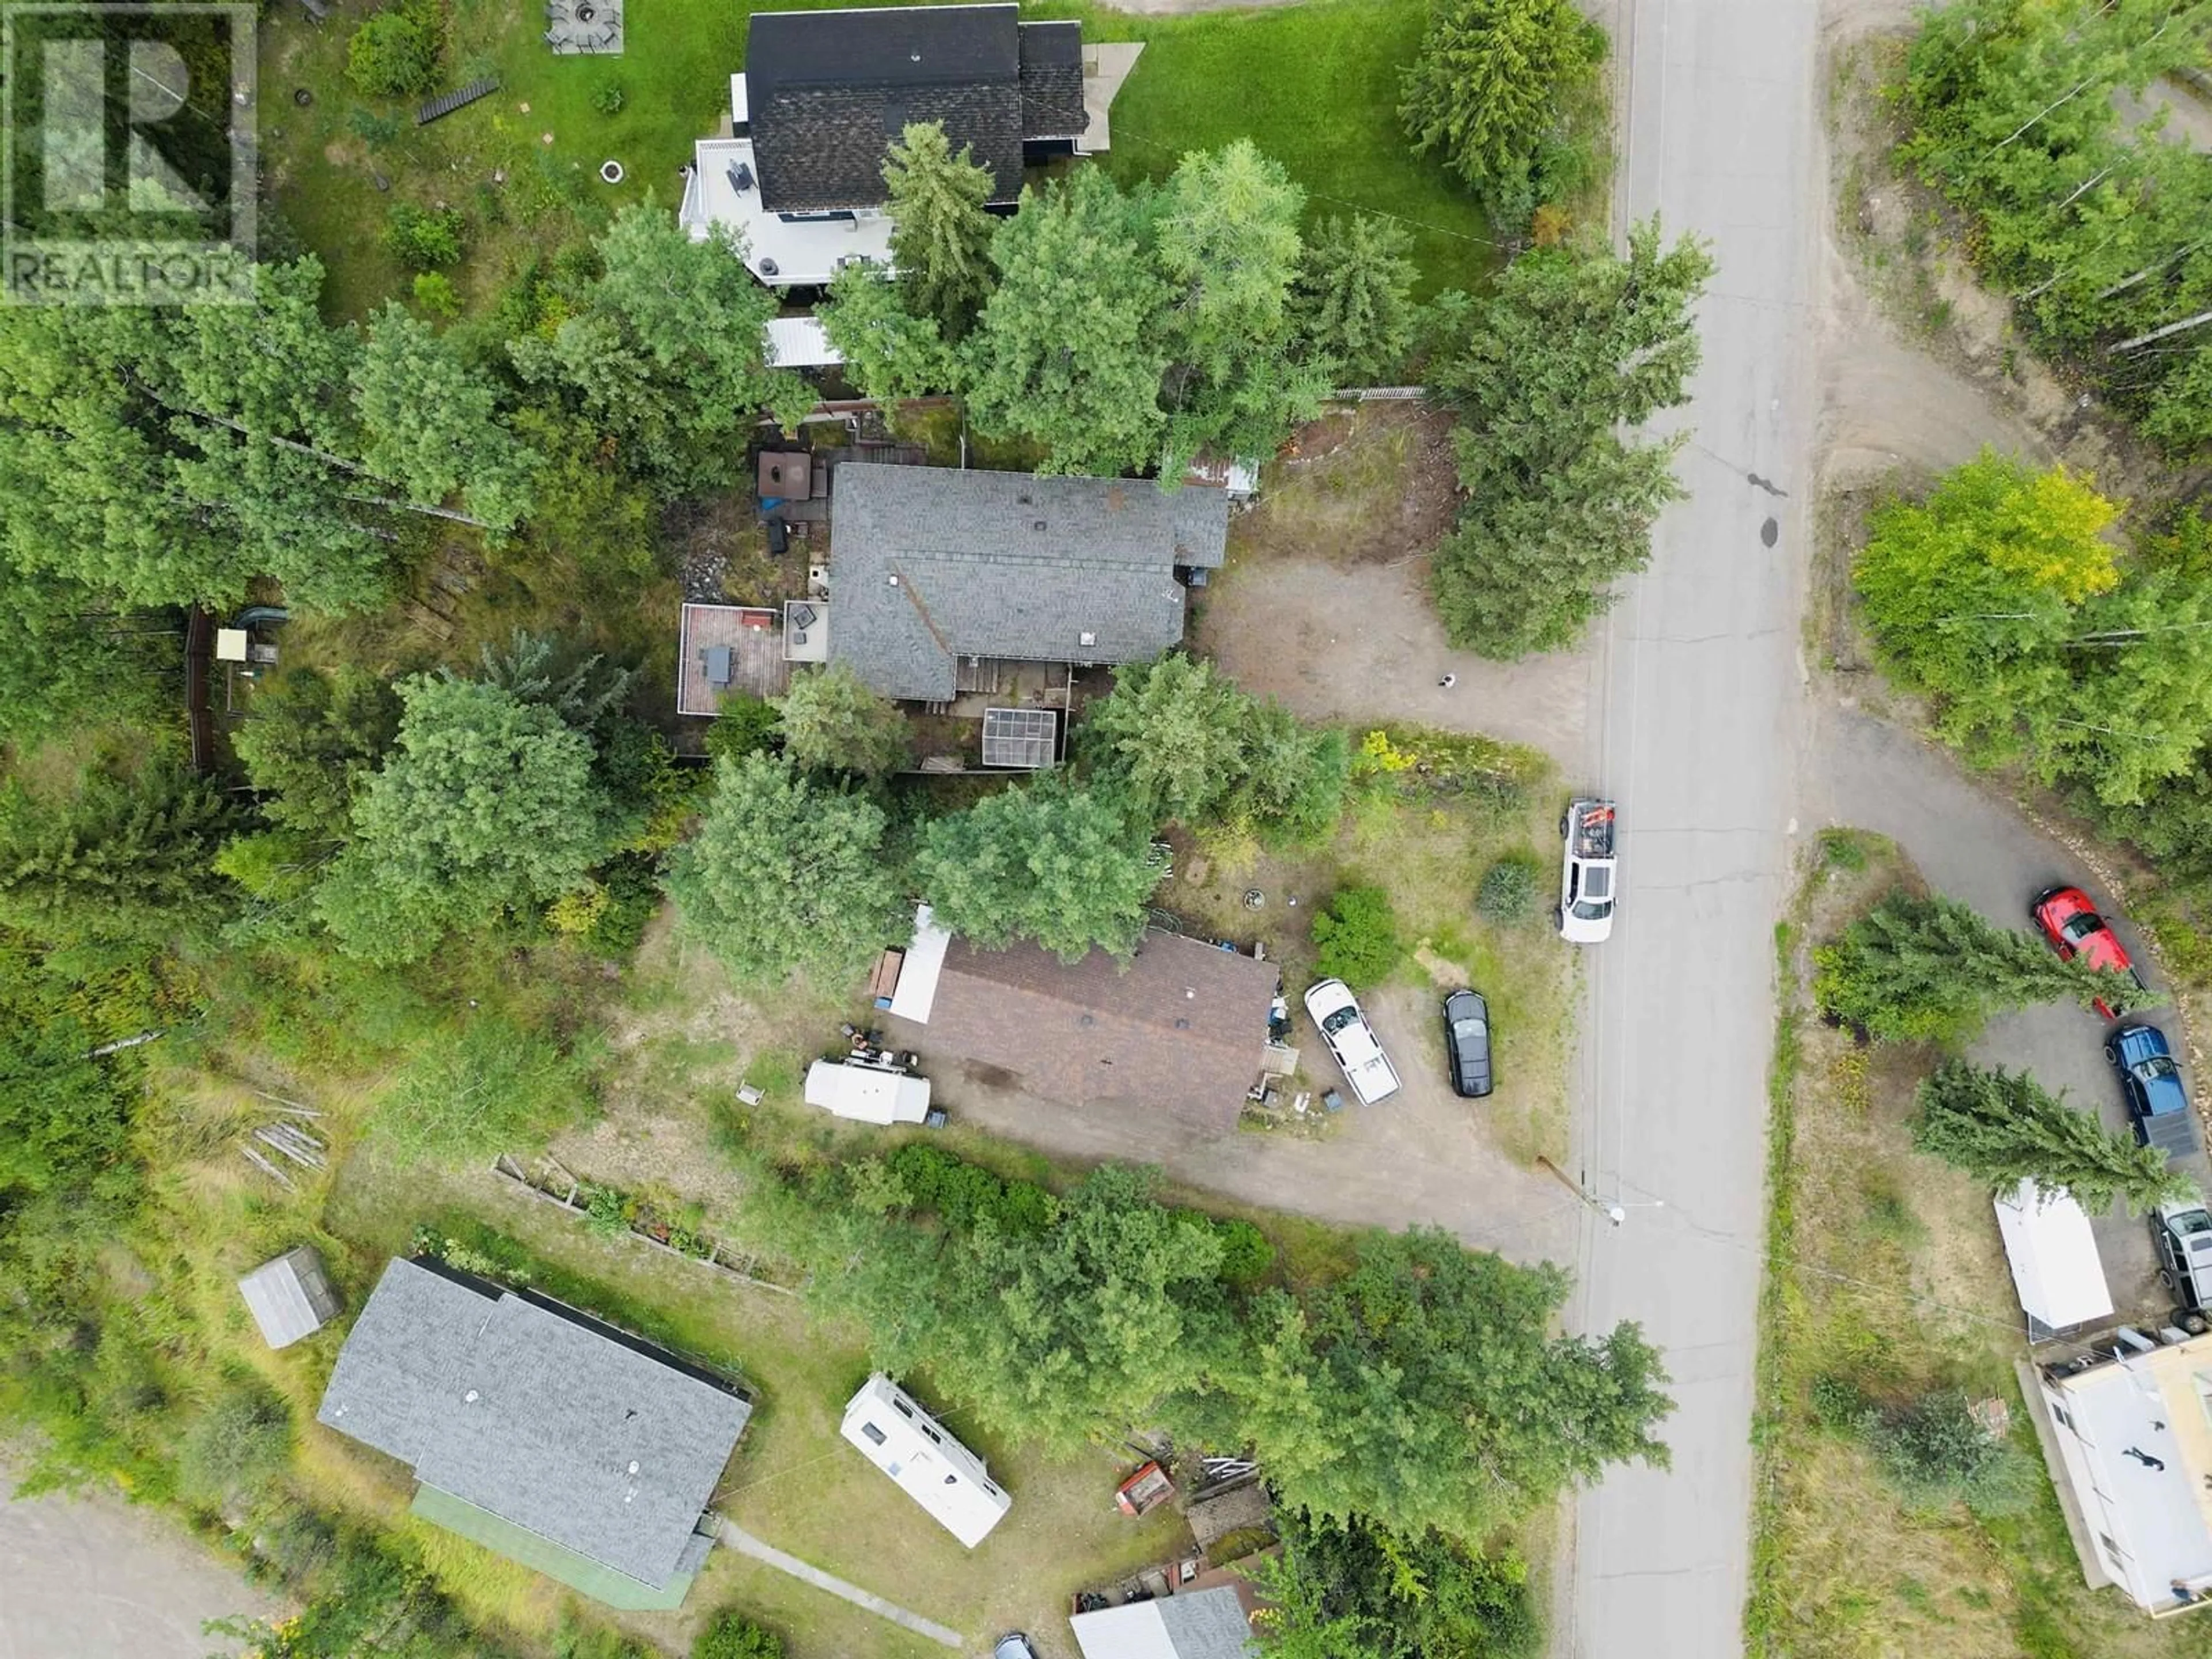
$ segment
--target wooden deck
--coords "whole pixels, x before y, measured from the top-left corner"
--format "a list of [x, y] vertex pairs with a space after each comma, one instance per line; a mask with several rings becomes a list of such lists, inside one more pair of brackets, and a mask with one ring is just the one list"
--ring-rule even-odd
[[[791, 665], [784, 659], [780, 617], [774, 609], [688, 603], [683, 606], [679, 645], [678, 712], [683, 715], [712, 717], [718, 713], [722, 691], [744, 691], [761, 697], [780, 697], [788, 687]], [[729, 646], [733, 652], [732, 677], [728, 687], [716, 688], [707, 681], [702, 654], [708, 647]]]

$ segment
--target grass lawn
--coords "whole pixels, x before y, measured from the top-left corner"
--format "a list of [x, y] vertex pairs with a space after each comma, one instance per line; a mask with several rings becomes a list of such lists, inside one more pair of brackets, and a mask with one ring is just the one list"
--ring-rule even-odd
[[[449, 7], [440, 88], [496, 74], [502, 91], [425, 129], [412, 125], [413, 100], [372, 106], [398, 130], [372, 143], [356, 126], [363, 101], [343, 79], [346, 42], [374, 6], [343, 0], [319, 26], [289, 5], [270, 11], [261, 25], [264, 160], [285, 221], [332, 271], [326, 304], [334, 315], [360, 317], [411, 280], [375, 241], [392, 201], [456, 207], [469, 216], [471, 254], [455, 276], [465, 300], [482, 306], [524, 262], [593, 230], [617, 205], [652, 194], [672, 213], [693, 143], [727, 112], [727, 75], [740, 68], [751, 0], [628, 0], [622, 58], [555, 58], [543, 41], [544, 10], [537, 0], [472, 0]], [[1128, 17], [1105, 9], [1048, 4], [1027, 9], [1035, 17], [1081, 15], [1091, 40], [1144, 40], [1148, 48], [1113, 109], [1113, 149], [1103, 162], [1123, 181], [1165, 176], [1182, 153], [1248, 136], [1291, 170], [1322, 213], [1361, 209], [1398, 215], [1413, 228], [1425, 290], [1477, 283], [1493, 262], [1484, 216], [1437, 164], [1408, 155], [1395, 115], [1397, 73], [1417, 45], [1425, 0], [1315, 0], [1276, 9], [1170, 18]], [[624, 164], [626, 182], [608, 187], [596, 172], [611, 157]], [[594, 102], [608, 87], [622, 89], [623, 108], [609, 117]], [[828, 3], [828, 0], [776, 0], [776, 10]]]
[[[2011, 1369], [2024, 1344], [2008, 1316], [2017, 1304], [1983, 1188], [1910, 1147], [1911, 1092], [1933, 1060], [1927, 1051], [1889, 1047], [1861, 1049], [1805, 1012], [1803, 946], [1824, 940], [1909, 872], [1887, 846], [1868, 838], [1812, 872], [1784, 939], [1784, 1011], [1777, 1069], [1770, 1279], [1763, 1308], [1752, 1596], [1747, 1615], [1747, 1651], [1763, 1659], [1835, 1659], [1892, 1652], [1946, 1659], [2017, 1654], [2037, 1659], [2136, 1659], [2212, 1653], [2212, 1627], [2201, 1616], [2154, 1622], [2112, 1592], [2087, 1589], [2043, 1468]], [[1935, 1513], [1909, 1508], [1860, 1440], [1822, 1427], [1812, 1411], [1812, 1383], [1822, 1376], [1849, 1381], [1884, 1401], [1948, 1385], [2009, 1404], [2014, 1438], [2033, 1466], [2033, 1504], [2023, 1513], [1978, 1519], [1960, 1506]]]
[[[793, 1554], [983, 1642], [1008, 1628], [1050, 1629], [1075, 1589], [1170, 1557], [1187, 1537], [1171, 1510], [1134, 1522], [1115, 1513], [1110, 1497], [1125, 1461], [1103, 1450], [1066, 1460], [998, 1443], [951, 1418], [1015, 1499], [1011, 1513], [975, 1551], [968, 1551], [842, 1442], [836, 1430], [844, 1403], [869, 1371], [858, 1333], [818, 1327], [794, 1299], [745, 1288], [626, 1241], [600, 1239], [556, 1211], [504, 1193], [483, 1174], [441, 1176], [365, 1158], [349, 1162], [330, 1198], [329, 1230], [349, 1242], [351, 1269], [366, 1282], [424, 1220], [456, 1231], [477, 1218], [520, 1243], [541, 1263], [540, 1287], [740, 1376], [755, 1395], [755, 1414], [714, 1504], [742, 1527]], [[717, 1550], [683, 1613], [623, 1614], [622, 1623], [676, 1648], [715, 1607], [732, 1598], [787, 1633], [794, 1659], [933, 1652], [933, 1647], [892, 1626], [754, 1563]], [[441, 1548], [458, 1585], [486, 1611], [543, 1635], [558, 1610], [559, 1591], [523, 1573], [535, 1594], [517, 1597], [514, 1568], [473, 1546], [449, 1539]]]

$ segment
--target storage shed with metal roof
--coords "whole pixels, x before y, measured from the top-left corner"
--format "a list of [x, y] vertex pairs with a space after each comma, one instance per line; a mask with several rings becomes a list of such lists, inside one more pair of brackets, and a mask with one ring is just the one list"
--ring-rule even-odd
[[283, 1348], [313, 1334], [337, 1315], [342, 1304], [326, 1275], [318, 1253], [309, 1246], [299, 1246], [254, 1269], [238, 1281], [239, 1289], [264, 1338], [271, 1348]]

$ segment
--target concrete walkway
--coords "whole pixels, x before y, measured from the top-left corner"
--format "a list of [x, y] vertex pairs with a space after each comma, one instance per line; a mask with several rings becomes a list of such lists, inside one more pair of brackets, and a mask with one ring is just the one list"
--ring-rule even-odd
[[836, 1577], [766, 1543], [724, 1518], [719, 1522], [719, 1535], [722, 1541], [743, 1554], [900, 1626], [943, 1646], [957, 1650], [964, 1645], [961, 1634]]

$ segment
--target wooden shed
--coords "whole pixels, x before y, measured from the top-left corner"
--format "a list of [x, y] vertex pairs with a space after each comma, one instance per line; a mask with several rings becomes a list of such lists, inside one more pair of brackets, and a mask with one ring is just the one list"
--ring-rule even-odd
[[341, 1305], [313, 1248], [301, 1245], [255, 1269], [238, 1281], [239, 1288], [264, 1337], [272, 1348], [282, 1348], [313, 1333], [337, 1315]]

